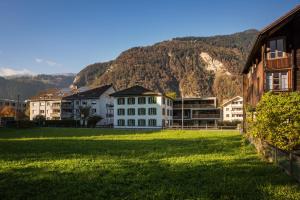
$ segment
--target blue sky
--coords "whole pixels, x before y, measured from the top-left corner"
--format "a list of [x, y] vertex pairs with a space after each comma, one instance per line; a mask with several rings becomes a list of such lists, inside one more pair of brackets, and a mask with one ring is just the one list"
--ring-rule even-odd
[[16, 70], [20, 73], [28, 72], [41, 73], [57, 73], [78, 72], [85, 66], [90, 63], [107, 61], [115, 58], [123, 51], [132, 47], [150, 45], [160, 41], [182, 36], [207, 36], [219, 34], [228, 34], [252, 28], [260, 29], [267, 25], [299, 4], [300, 0], [259, 0], [247, 1], [241, 0], [231, 1], [211, 0], [207, 1], [195, 0], [110, 0], [102, 1], [80, 0], [0, 0], [0, 74], [11, 69]]

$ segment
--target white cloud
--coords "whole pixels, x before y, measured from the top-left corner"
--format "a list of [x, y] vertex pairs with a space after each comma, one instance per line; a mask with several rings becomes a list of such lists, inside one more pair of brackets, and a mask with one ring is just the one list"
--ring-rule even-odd
[[6, 77], [7, 76], [15, 76], [30, 75], [34, 75], [35, 73], [27, 69], [19, 69], [21, 70], [5, 67], [0, 67], [0, 76]]
[[60, 64], [54, 61], [50, 60], [48, 60], [40, 58], [35, 58], [35, 62], [38, 63], [47, 64], [49, 66], [53, 67], [58, 66], [59, 67], [63, 65], [61, 64]]
[[38, 63], [42, 63], [43, 61], [43, 59], [37, 58], [35, 58], [35, 61]]

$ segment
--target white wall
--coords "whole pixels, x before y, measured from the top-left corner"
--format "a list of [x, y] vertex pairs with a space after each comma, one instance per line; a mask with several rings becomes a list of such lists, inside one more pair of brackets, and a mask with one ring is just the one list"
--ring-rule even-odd
[[[114, 127], [117, 128], [158, 128], [163, 126], [162, 121], [163, 119], [169, 121], [169, 125], [171, 123], [172, 119], [172, 103], [169, 107], [167, 104], [167, 98], [163, 97], [166, 99], [164, 106], [162, 103], [162, 96], [156, 96], [157, 100], [156, 104], [149, 104], [148, 102], [148, 98], [152, 96], [142, 96], [146, 98], [146, 104], [138, 104], [138, 96], [134, 97], [118, 97], [114, 98]], [[156, 127], [150, 126], [148, 124], [148, 120], [150, 119], [156, 119]], [[138, 115], [138, 108], [145, 108], [146, 110], [146, 115]], [[156, 115], [149, 115], [148, 113], [148, 109], [150, 108], [156, 108]], [[138, 120], [140, 119], [145, 119], [146, 121], [146, 126], [138, 126]], [[135, 115], [127, 115], [127, 111], [130, 107], [135, 109]], [[130, 119], [134, 119], [135, 121], [135, 126], [128, 126], [126, 122]], [[135, 104], [129, 105], [127, 102], [128, 98], [135, 98]], [[118, 98], [124, 98], [125, 100], [125, 104], [123, 105], [118, 105]], [[120, 119], [124, 119], [125, 121], [125, 126], [118, 126], [118, 120]], [[118, 113], [118, 109], [122, 109], [120, 108], [125, 109], [125, 115], [119, 116]], [[170, 110], [170, 116], [167, 116], [167, 109]], [[162, 114], [162, 109], [165, 108], [165, 115]], [[169, 99], [171, 103], [173, 102]]]

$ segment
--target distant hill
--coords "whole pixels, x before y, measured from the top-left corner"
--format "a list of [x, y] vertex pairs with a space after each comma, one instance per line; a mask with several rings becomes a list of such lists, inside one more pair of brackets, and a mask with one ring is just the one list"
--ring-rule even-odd
[[233, 34], [208, 37], [187, 37], [177, 38], [167, 41], [160, 42], [151, 46], [132, 48], [120, 54], [116, 59], [109, 62], [91, 64], [78, 73], [74, 79], [73, 86], [93, 86], [113, 83], [116, 89], [123, 89], [132, 85], [139, 84], [148, 88], [162, 92], [169, 92], [173, 91], [186, 97], [193, 96], [216, 96], [221, 100], [226, 98], [230, 98], [236, 95], [241, 95], [242, 83], [240, 72], [244, 64], [255, 38], [258, 34], [258, 30], [249, 30]]
[[27, 76], [5, 77], [0, 77], [0, 98], [15, 99], [17, 99], [17, 95], [20, 95], [21, 100], [25, 100], [34, 95], [38, 92], [49, 88], [60, 88], [69, 87], [72, 83], [74, 79], [74, 75], [70, 74], [66, 75], [45, 75]]

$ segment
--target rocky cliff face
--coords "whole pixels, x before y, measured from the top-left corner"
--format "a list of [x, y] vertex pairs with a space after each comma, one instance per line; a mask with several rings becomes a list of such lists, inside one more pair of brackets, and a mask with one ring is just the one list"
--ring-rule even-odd
[[74, 86], [83, 86], [90, 85], [94, 86], [112, 83], [118, 89], [123, 89], [138, 84], [151, 89], [165, 93], [168, 92], [175, 92], [186, 97], [212, 96], [216, 96], [221, 100], [225, 98], [230, 98], [236, 95], [241, 95], [241, 79], [240, 72], [246, 59], [248, 53], [257, 34], [257, 30], [249, 30], [244, 32], [224, 36], [204, 37], [194, 37], [176, 38], [171, 40], [158, 43], [151, 46], [143, 47], [136, 47], [128, 50], [122, 53], [114, 60], [109, 62], [90, 65], [78, 73], [73, 83]]

